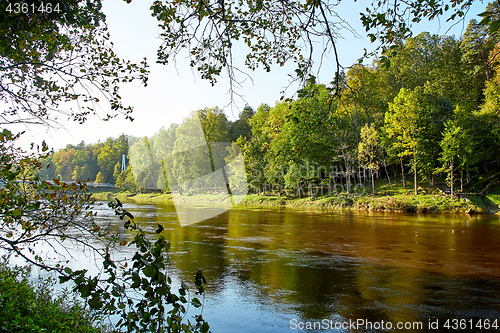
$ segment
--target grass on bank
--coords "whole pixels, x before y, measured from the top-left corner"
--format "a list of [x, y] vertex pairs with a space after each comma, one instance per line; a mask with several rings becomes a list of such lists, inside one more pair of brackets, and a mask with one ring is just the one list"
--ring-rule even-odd
[[368, 183], [364, 193], [360, 195], [344, 193], [319, 196], [314, 198], [308, 197], [299, 199], [274, 196], [252, 195], [248, 196], [244, 203], [248, 205], [282, 206], [289, 207], [314, 207], [334, 209], [352, 208], [353, 209], [375, 211], [404, 212], [433, 213], [498, 213], [500, 204], [500, 189], [496, 188], [483, 197], [478, 195], [470, 194], [465, 198], [451, 197], [445, 194], [436, 186], [430, 186], [426, 184], [419, 184], [418, 189], [419, 194], [415, 195], [412, 181], [407, 181], [404, 188], [402, 182], [393, 180], [391, 184], [386, 180], [375, 181], [375, 195], [372, 194], [372, 189]]
[[[451, 213], [499, 213], [500, 201], [500, 187], [494, 187], [486, 196], [480, 196], [476, 194], [470, 194], [465, 198], [452, 198], [441, 191], [438, 186], [429, 186], [426, 182], [419, 183], [418, 189], [419, 195], [414, 195], [413, 182], [407, 180], [404, 188], [400, 179], [392, 180], [391, 184], [386, 180], [379, 180], [375, 182], [375, 194], [374, 196], [369, 182], [365, 184], [366, 188], [362, 195], [350, 193], [332, 193], [314, 197], [308, 196], [301, 198], [286, 195], [282, 193], [281, 197], [276, 193], [266, 195], [260, 194], [248, 194], [241, 205], [248, 206], [262, 206], [277, 207], [333, 209], [353, 209], [374, 211], [436, 213], [442, 212]], [[108, 192], [92, 194], [98, 200], [111, 200], [115, 198], [137, 202], [159, 202], [172, 200], [171, 194], [153, 193], [134, 193], [124, 191], [115, 193]]]
[[64, 294], [54, 297], [50, 286], [54, 286], [48, 279], [37, 285], [29, 281], [29, 267], [10, 267], [4, 261], [0, 265], [0, 332], [11, 332], [22, 333], [26, 332], [95, 333], [108, 332], [105, 328], [98, 325], [89, 311], [82, 306], [76, 295]]

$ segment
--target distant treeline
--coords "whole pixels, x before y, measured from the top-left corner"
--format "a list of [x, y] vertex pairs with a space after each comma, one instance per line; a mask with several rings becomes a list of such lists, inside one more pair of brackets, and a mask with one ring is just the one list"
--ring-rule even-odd
[[128, 138], [124, 134], [115, 139], [109, 138], [104, 142], [99, 142], [95, 144], [86, 144], [82, 141], [79, 145], [68, 145], [63, 149], [56, 152], [49, 156], [44, 162], [50, 165], [45, 168], [41, 176], [46, 179], [51, 179], [56, 178], [67, 181], [84, 180], [88, 179], [92, 182], [103, 183], [114, 183], [121, 171], [121, 165], [122, 155], [127, 155], [128, 151]]
[[[123, 134], [117, 138], [109, 138], [104, 141], [93, 144], [86, 144], [82, 141], [79, 145], [68, 145], [64, 148], [50, 155], [43, 163], [49, 167], [44, 168], [41, 177], [46, 180], [56, 178], [67, 181], [88, 180], [97, 183], [112, 183], [120, 187], [134, 189], [136, 188], [133, 174], [129, 165], [129, 139], [132, 143], [135, 138]], [[250, 106], [246, 106], [242, 111], [238, 120], [234, 121], [229, 121], [223, 112], [217, 108], [211, 108], [195, 111], [199, 118], [206, 133], [207, 142], [221, 141], [226, 142], [233, 142], [239, 137], [247, 137], [250, 133], [250, 128], [248, 120], [255, 113]], [[147, 141], [152, 145], [158, 145], [166, 136], [175, 135], [176, 124], [172, 124], [167, 130], [163, 128]], [[126, 171], [122, 172], [122, 155], [126, 155], [125, 161]]]

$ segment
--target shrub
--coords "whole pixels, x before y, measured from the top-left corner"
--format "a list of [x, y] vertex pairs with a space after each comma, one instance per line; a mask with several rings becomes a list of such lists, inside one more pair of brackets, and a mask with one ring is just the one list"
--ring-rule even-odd
[[29, 267], [18, 267], [10, 268], [4, 261], [0, 265], [0, 332], [80, 332], [90, 333], [95, 332], [102, 332], [103, 330], [93, 318], [92, 314], [82, 307], [81, 303], [67, 293], [54, 297], [50, 289], [53, 285], [50, 279], [44, 279], [40, 285], [36, 286], [28, 281]]

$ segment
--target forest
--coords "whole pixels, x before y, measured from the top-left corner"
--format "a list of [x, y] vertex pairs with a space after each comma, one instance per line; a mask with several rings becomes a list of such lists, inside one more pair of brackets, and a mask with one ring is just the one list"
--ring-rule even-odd
[[[467, 186], [475, 175], [499, 168], [500, 110], [500, 38], [498, 32], [493, 33], [473, 19], [461, 38], [423, 33], [393, 46], [381, 57], [366, 65], [360, 61], [341, 74], [340, 86], [333, 82], [329, 85], [318, 83], [312, 75], [304, 88], [298, 91], [296, 99], [282, 99], [273, 106], [262, 104], [255, 110], [247, 105], [241, 112], [237, 121], [229, 121], [223, 111], [217, 107], [194, 111], [200, 119], [207, 142], [234, 142], [241, 148], [246, 166], [249, 189], [256, 194], [267, 189], [295, 190], [300, 186], [341, 184], [344, 191], [354, 191], [356, 181], [373, 182], [375, 178], [398, 180], [417, 194], [419, 182], [427, 182], [433, 186], [437, 175], [451, 187], [451, 194], [467, 191]], [[129, 166], [122, 172], [122, 155], [129, 157], [128, 135], [93, 144], [80, 143], [53, 153], [46, 161], [51, 163], [42, 176], [47, 179], [80, 180], [88, 179], [97, 183], [116, 183], [117, 187], [140, 190], [142, 182]], [[174, 137], [178, 125], [174, 124], [167, 129], [162, 129], [146, 140], [153, 147], [158, 146], [168, 138]]]

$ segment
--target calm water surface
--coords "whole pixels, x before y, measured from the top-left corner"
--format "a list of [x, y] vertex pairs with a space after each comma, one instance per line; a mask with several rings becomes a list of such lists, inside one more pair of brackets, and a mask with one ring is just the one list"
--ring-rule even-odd
[[[171, 243], [170, 272], [179, 280], [192, 282], [196, 266], [202, 269], [209, 283], [203, 314], [214, 333], [245, 332], [318, 332], [334, 331], [324, 325], [315, 329], [299, 329], [304, 325], [329, 321], [329, 325], [363, 319], [372, 323], [389, 322], [394, 326], [391, 332], [400, 331], [395, 326], [398, 322], [421, 322], [424, 331], [438, 331], [428, 329], [429, 321], [439, 323], [440, 331], [456, 332], [460, 330], [442, 328], [448, 319], [467, 319], [467, 326], [489, 318], [492, 324], [497, 318], [500, 332], [500, 223], [497, 217], [358, 213], [348, 212], [317, 212], [268, 209], [234, 209], [216, 217], [191, 226], [180, 227], [173, 205], [125, 204], [143, 228], [154, 233], [157, 223], [162, 224]], [[102, 221], [116, 223], [112, 212], [101, 206], [100, 213]], [[347, 328], [339, 331], [358, 332], [383, 330], [363, 326]]]

